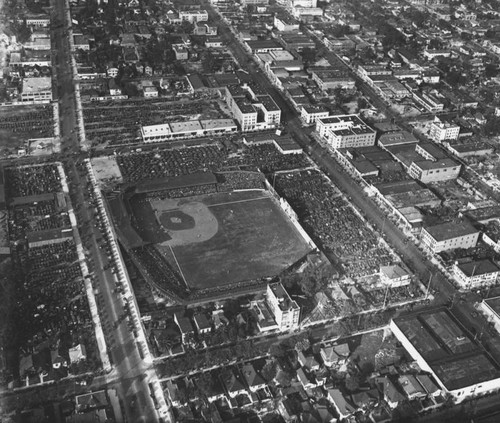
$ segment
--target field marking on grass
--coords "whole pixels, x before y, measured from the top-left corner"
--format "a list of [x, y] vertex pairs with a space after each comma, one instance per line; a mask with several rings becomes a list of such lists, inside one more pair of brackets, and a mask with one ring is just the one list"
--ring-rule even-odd
[[263, 196], [261, 197], [251, 199], [239, 200], [238, 200], [231, 202], [219, 203], [215, 204], [207, 205], [208, 208], [218, 206], [234, 204], [239, 203], [247, 202], [265, 199], [269, 199], [271, 198], [267, 196]]
[[187, 288], [189, 289], [189, 286], [184, 275], [180, 265], [173, 250], [171, 246], [169, 245], [170, 250], [178, 268], [181, 275]]

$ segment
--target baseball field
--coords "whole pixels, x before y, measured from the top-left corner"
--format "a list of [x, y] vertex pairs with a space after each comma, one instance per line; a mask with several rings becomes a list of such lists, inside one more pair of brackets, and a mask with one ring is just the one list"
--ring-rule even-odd
[[134, 227], [145, 242], [154, 243], [165, 259], [178, 270], [187, 285], [192, 289], [203, 289], [274, 276], [304, 256], [310, 249], [284, 212], [266, 191], [252, 191], [225, 193], [215, 193], [185, 198], [159, 198], [143, 195], [132, 198], [130, 202], [135, 222]]

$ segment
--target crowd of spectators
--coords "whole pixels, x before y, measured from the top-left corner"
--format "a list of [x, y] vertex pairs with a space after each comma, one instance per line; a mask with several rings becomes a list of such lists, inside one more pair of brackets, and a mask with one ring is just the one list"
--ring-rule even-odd
[[251, 189], [265, 189], [264, 178], [263, 174], [258, 172], [238, 171], [230, 171], [230, 172], [217, 173], [218, 184], [217, 185], [217, 191], [222, 192], [228, 192], [236, 190]]
[[61, 190], [60, 176], [56, 164], [47, 164], [47, 165], [24, 167], [11, 167], [5, 168], [6, 190], [7, 197], [20, 197], [38, 195], [57, 192]]
[[197, 185], [185, 187], [175, 188], [165, 190], [157, 191], [148, 194], [148, 197], [159, 198], [157, 199], [172, 198], [179, 198], [200, 195], [213, 193], [217, 192], [217, 186], [214, 184], [205, 184], [203, 185]]
[[118, 156], [118, 162], [121, 172], [127, 182], [134, 182], [155, 179], [165, 177], [172, 177], [190, 174], [204, 171], [217, 170], [223, 166], [225, 156], [218, 147], [214, 145], [206, 146], [180, 149], [153, 151], [138, 153], [130, 153]]
[[336, 188], [318, 171], [302, 171], [277, 175], [275, 179], [275, 187], [278, 193], [287, 200], [298, 215], [301, 222], [306, 230], [325, 252], [333, 254], [342, 263], [345, 273], [350, 276], [365, 275], [375, 273], [381, 265], [389, 264], [391, 260], [390, 252], [381, 246], [377, 238], [348, 203], [342, 197]]
[[217, 172], [235, 170], [259, 170], [265, 173], [304, 168], [312, 166], [304, 154], [294, 154], [286, 155], [279, 152], [274, 145], [268, 144], [251, 146], [238, 150], [238, 153], [230, 153], [227, 149], [214, 145], [208, 145], [178, 149], [174, 149], [123, 154], [118, 156], [118, 163], [123, 176], [127, 182], [178, 176], [207, 171]]
[[26, 134], [26, 136], [33, 136], [35, 133], [37, 138], [54, 137], [54, 132], [53, 109], [52, 105], [44, 105], [32, 110], [26, 111], [24, 107], [18, 111], [19, 113], [10, 110], [9, 118], [0, 120], [0, 131], [6, 131], [18, 134]]
[[142, 267], [145, 272], [148, 279], [159, 291], [172, 297], [176, 298], [185, 294], [186, 288], [180, 276], [172, 267], [164, 257], [157, 250], [153, 244], [131, 250], [131, 254], [137, 258], [140, 262]]

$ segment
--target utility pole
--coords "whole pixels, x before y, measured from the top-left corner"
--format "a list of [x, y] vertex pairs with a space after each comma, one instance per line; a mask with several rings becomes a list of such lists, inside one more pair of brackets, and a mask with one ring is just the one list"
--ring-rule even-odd
[[430, 273], [429, 279], [427, 287], [425, 299], [427, 299], [429, 294], [430, 290], [431, 283], [434, 276], [434, 274], [432, 273]]

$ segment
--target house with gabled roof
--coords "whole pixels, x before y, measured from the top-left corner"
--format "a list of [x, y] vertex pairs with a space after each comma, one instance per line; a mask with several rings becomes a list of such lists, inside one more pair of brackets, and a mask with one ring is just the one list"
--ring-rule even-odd
[[178, 326], [181, 333], [182, 338], [182, 342], [184, 342], [188, 335], [194, 334], [194, 329], [190, 320], [190, 319], [181, 316], [177, 313], [175, 313], [174, 316], [174, 320], [177, 325]]
[[340, 419], [344, 419], [349, 417], [351, 415], [357, 410], [355, 406], [342, 394], [340, 390], [336, 389], [329, 389], [328, 392], [327, 397], [334, 407], [339, 415]]
[[315, 371], [319, 370], [320, 365], [312, 354], [305, 355], [302, 351], [298, 351], [298, 361], [302, 367], [304, 367], [308, 369], [309, 370]]
[[350, 353], [348, 345], [345, 343], [343, 344], [333, 345], [326, 347], [321, 347], [320, 354], [324, 364], [329, 367], [336, 365], [344, 365]]
[[181, 395], [178, 386], [176, 382], [169, 379], [166, 383], [167, 390], [169, 398], [171, 403], [174, 407], [178, 407], [182, 404], [181, 399]]
[[199, 313], [201, 314], [195, 314], [193, 318], [197, 332], [200, 334], [210, 333], [211, 331], [211, 325], [205, 314]]
[[426, 397], [427, 393], [420, 383], [418, 381], [414, 375], [410, 374], [402, 375], [398, 378], [399, 385], [400, 384], [409, 400], [412, 400], [416, 398], [421, 398]]
[[420, 375], [416, 375], [416, 378], [420, 384], [421, 384], [428, 394], [434, 397], [441, 395], [441, 390], [432, 379], [429, 375], [425, 374], [418, 374]]
[[85, 411], [107, 407], [109, 404], [107, 396], [105, 390], [96, 391], [81, 395], [76, 396], [75, 400], [76, 404], [76, 411], [79, 412], [85, 412]]
[[297, 377], [299, 381], [305, 390], [311, 389], [317, 386], [313, 376], [311, 374], [307, 373], [301, 368], [300, 367], [297, 371]]
[[234, 398], [237, 396], [246, 392], [246, 388], [243, 381], [241, 374], [238, 369], [234, 367], [230, 367], [223, 370], [219, 377], [222, 383], [225, 388], [227, 393], [230, 398]]
[[252, 363], [245, 363], [241, 368], [241, 372], [251, 392], [255, 392], [265, 387], [266, 383], [264, 379], [256, 370]]
[[382, 377], [377, 381], [378, 383], [384, 399], [386, 401], [390, 408], [396, 408], [400, 402], [404, 401], [405, 397], [399, 390], [389, 377]]

